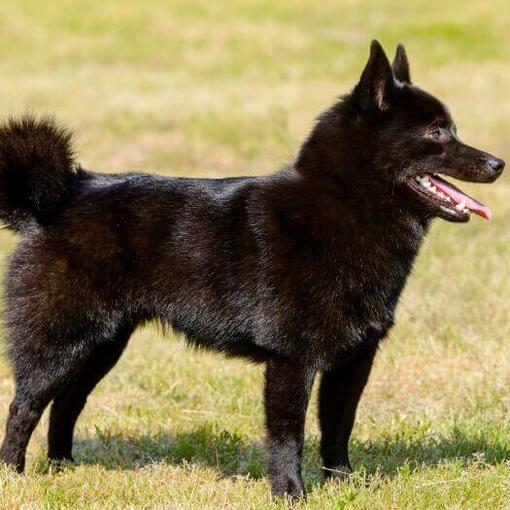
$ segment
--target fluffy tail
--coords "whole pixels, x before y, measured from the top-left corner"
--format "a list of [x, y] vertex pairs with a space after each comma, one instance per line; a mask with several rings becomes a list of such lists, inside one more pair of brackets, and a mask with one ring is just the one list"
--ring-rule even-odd
[[12, 118], [0, 127], [0, 219], [11, 229], [21, 231], [34, 221], [42, 225], [49, 225], [62, 209], [71, 196], [71, 184], [77, 173], [70, 132], [56, 125], [53, 119], [47, 117], [37, 118], [30, 116], [24, 116], [17, 119]]

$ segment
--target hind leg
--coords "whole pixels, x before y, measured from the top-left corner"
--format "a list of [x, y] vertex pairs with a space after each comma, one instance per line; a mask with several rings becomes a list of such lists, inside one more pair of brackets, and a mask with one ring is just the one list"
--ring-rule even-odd
[[54, 399], [51, 410], [48, 437], [48, 458], [56, 460], [72, 460], [72, 447], [74, 427], [79, 416], [85, 405], [88, 396], [99, 382], [113, 367], [119, 359], [135, 326], [130, 324], [121, 328], [112, 341], [96, 346], [89, 356], [87, 360], [64, 389]]
[[24, 470], [26, 449], [30, 438], [44, 410], [61, 386], [81, 365], [87, 354], [87, 346], [76, 344], [72, 346], [62, 346], [57, 350], [47, 345], [45, 350], [26, 349], [22, 352], [18, 351], [14, 360], [15, 368], [16, 389], [14, 398], [10, 406], [5, 435], [0, 452], [0, 459], [20, 472]]

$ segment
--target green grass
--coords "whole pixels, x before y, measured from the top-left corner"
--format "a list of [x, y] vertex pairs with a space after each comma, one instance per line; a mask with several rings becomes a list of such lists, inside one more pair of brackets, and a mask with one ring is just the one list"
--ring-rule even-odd
[[[391, 53], [398, 41], [406, 42], [415, 81], [440, 96], [451, 108], [463, 139], [509, 159], [510, 107], [510, 40], [506, 1], [396, 1], [209, 1], [95, 2], [58, 0], [45, 2], [3, 2], [0, 6], [0, 109], [3, 115], [24, 110], [52, 112], [76, 132], [80, 160], [88, 167], [104, 170], [143, 169], [181, 175], [208, 176], [255, 174], [273, 170], [292, 157], [318, 112], [355, 84], [367, 55], [369, 39], [379, 37]], [[510, 334], [510, 179], [506, 176], [493, 186], [466, 186], [493, 208], [494, 220], [487, 224], [475, 217], [467, 226], [436, 222], [401, 301], [395, 328], [382, 348], [360, 409], [351, 444], [356, 476], [346, 485], [322, 484], [314, 397], [307, 422], [304, 475], [311, 497], [296, 508], [340, 509], [437, 508], [507, 508], [510, 491], [510, 361], [507, 353]], [[283, 508], [286, 503], [272, 500], [264, 474], [261, 393], [262, 368], [187, 349], [181, 340], [148, 327], [135, 335], [122, 360], [92, 395], [77, 427], [75, 450], [77, 464], [56, 472], [45, 464], [46, 414], [35, 433], [29, 449], [27, 475], [20, 476], [0, 467], [0, 508]], [[0, 423], [4, 423], [14, 387], [8, 362], [0, 360]], [[2, 231], [0, 245], [4, 261], [16, 238]]]

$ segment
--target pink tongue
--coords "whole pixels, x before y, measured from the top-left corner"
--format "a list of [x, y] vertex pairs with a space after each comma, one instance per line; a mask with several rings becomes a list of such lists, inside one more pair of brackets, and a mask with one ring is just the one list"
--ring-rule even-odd
[[435, 187], [450, 197], [455, 204], [458, 204], [464, 201], [465, 203], [465, 207], [474, 213], [488, 220], [492, 218], [491, 210], [488, 207], [465, 194], [457, 188], [444, 180], [431, 175], [427, 175], [428, 178]]

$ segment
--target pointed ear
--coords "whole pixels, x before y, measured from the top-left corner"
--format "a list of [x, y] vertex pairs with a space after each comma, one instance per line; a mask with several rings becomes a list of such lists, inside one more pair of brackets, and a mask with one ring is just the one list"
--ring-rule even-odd
[[402, 83], [411, 84], [411, 80], [409, 68], [409, 64], [406, 52], [404, 47], [401, 43], [397, 47], [395, 57], [392, 66], [393, 72], [396, 79]]
[[372, 40], [369, 59], [361, 76], [360, 81], [356, 87], [354, 92], [358, 99], [360, 107], [365, 110], [375, 110], [383, 111], [389, 108], [391, 99], [395, 84], [392, 70], [387, 57], [382, 47], [378, 41]]

